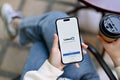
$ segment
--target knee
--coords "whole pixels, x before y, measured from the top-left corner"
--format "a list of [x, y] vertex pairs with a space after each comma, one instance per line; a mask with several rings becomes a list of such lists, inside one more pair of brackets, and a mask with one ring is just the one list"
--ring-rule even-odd
[[56, 16], [62, 16], [60, 15], [64, 16], [63, 15], [67, 16], [68, 15], [64, 12], [60, 11], [51, 11], [50, 14]]
[[52, 17], [52, 19], [57, 19], [67, 17], [69, 16], [65, 13], [60, 11], [53, 11], [51, 12], [50, 13], [50, 17]]
[[43, 25], [41, 26], [45, 25], [43, 26], [47, 25], [48, 27], [48, 24], [52, 24], [56, 22], [57, 19], [67, 17], [69, 16], [65, 13], [60, 11], [52, 11], [48, 13], [47, 13], [41, 18], [40, 19], [38, 22], [39, 27], [40, 26]]

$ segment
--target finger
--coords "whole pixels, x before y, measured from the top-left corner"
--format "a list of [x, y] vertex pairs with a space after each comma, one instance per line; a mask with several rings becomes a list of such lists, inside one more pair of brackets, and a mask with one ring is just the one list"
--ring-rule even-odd
[[58, 38], [57, 34], [54, 34], [53, 46], [53, 48], [58, 48]]
[[78, 63], [74, 63], [74, 65], [76, 68], [80, 68], [79, 64]]
[[82, 47], [85, 48], [89, 48], [87, 47], [89, 46], [84, 43], [82, 43]]
[[84, 55], [87, 54], [87, 51], [84, 49], [82, 50]]

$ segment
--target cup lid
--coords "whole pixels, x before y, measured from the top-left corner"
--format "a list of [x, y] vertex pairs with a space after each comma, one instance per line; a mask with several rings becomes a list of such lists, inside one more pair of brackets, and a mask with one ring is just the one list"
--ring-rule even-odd
[[116, 38], [120, 37], [120, 16], [115, 14], [107, 14], [109, 15], [105, 15], [101, 20], [99, 25], [100, 27], [101, 32], [105, 35], [111, 38]]

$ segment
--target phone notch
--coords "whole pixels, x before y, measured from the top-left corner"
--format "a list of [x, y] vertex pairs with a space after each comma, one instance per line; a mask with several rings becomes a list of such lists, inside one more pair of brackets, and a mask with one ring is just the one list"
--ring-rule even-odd
[[70, 19], [69, 18], [62, 20], [65, 22], [66, 21], [70, 21]]

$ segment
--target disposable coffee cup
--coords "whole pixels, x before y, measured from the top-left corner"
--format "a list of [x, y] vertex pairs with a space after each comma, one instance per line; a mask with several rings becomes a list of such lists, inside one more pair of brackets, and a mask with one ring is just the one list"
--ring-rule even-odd
[[99, 33], [104, 40], [108, 42], [110, 42], [114, 41], [119, 38], [120, 38], [120, 16], [115, 14], [109, 14], [105, 15], [100, 21], [99, 28]]

